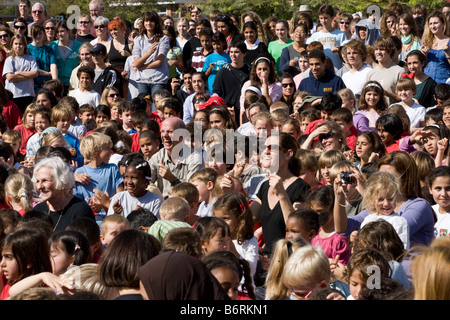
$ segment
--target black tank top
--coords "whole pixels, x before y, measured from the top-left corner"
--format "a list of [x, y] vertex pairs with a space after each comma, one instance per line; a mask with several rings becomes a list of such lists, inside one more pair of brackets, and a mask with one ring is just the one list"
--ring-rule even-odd
[[[108, 55], [108, 59], [111, 65], [114, 66], [119, 66], [123, 67], [128, 57], [122, 56], [118, 50], [114, 47], [114, 42], [115, 41], [111, 40], [111, 46]], [[128, 45], [128, 41], [129, 40], [125, 39], [125, 45], [124, 50], [129, 52], [131, 53], [130, 49]]]

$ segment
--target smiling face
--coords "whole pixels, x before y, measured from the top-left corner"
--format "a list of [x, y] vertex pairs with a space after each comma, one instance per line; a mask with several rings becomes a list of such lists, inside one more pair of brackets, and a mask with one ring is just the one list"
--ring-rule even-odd
[[413, 72], [417, 74], [422, 74], [423, 72], [424, 64], [422, 63], [417, 55], [410, 55], [407, 59], [407, 67], [410, 73], [411, 72], [412, 73]]
[[279, 39], [283, 40], [287, 40], [288, 33], [288, 29], [286, 27], [284, 23], [278, 22], [280, 23], [276, 23], [275, 28], [275, 33], [278, 38]]
[[309, 61], [309, 65], [311, 72], [316, 79], [318, 79], [322, 77], [325, 73], [326, 64], [317, 58], [310, 58]]
[[430, 17], [428, 25], [430, 30], [433, 35], [438, 36], [442, 34], [444, 30], [444, 25], [442, 21], [441, 21], [439, 17]]
[[450, 176], [438, 176], [433, 181], [429, 190], [434, 200], [439, 206], [439, 212], [445, 214], [450, 212]]
[[46, 23], [45, 28], [45, 34], [48, 40], [52, 41], [54, 38], [56, 33], [55, 30], [55, 24], [51, 21], [50, 21]]
[[53, 174], [53, 169], [48, 167], [41, 167], [36, 173], [36, 178], [35, 176], [36, 181], [35, 186], [36, 192], [40, 195], [40, 199], [44, 202], [47, 201], [51, 201], [55, 199], [58, 199], [63, 196], [63, 191], [56, 189], [56, 180]]
[[375, 107], [378, 103], [380, 99], [380, 95], [375, 91], [367, 91], [365, 94], [365, 100], [368, 108], [375, 108]]
[[123, 176], [124, 186], [125, 190], [133, 197], [141, 197], [147, 193], [146, 189], [148, 185], [148, 181], [143, 174], [142, 171], [138, 170], [133, 166], [128, 166], [125, 171]]
[[395, 197], [392, 196], [392, 192], [387, 192], [387, 190], [380, 190], [377, 195], [375, 199], [375, 209], [377, 214], [380, 215], [389, 215], [393, 213], [395, 209], [396, 205], [396, 201]]

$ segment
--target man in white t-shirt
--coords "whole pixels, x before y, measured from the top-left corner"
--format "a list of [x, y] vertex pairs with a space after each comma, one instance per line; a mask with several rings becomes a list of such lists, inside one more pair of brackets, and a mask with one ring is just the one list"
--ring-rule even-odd
[[345, 72], [342, 76], [342, 80], [344, 81], [346, 87], [352, 90], [353, 94], [358, 98], [364, 85], [366, 81], [367, 75], [373, 68], [364, 62], [367, 56], [367, 52], [365, 44], [360, 40], [353, 39], [345, 44], [345, 48], [343, 54], [346, 54], [347, 59], [348, 63], [351, 67], [349, 71]]
[[347, 38], [344, 32], [339, 30], [334, 29], [332, 25], [333, 19], [335, 15], [335, 12], [332, 6], [328, 4], [325, 4], [320, 7], [318, 12], [319, 18], [319, 22], [323, 25], [323, 29], [321, 31], [313, 33], [308, 39], [306, 43], [309, 44], [315, 40], [323, 44], [324, 50], [325, 55], [331, 59], [333, 63], [335, 70], [339, 70], [342, 66], [343, 62], [338, 53], [339, 52], [339, 48]]

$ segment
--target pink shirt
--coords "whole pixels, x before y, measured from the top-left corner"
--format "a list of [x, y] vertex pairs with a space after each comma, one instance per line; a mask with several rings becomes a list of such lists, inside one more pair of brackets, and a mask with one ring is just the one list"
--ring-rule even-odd
[[320, 246], [323, 250], [326, 255], [329, 259], [335, 259], [336, 255], [339, 255], [339, 262], [343, 264], [343, 265], [347, 265], [350, 257], [350, 252], [348, 238], [336, 232], [326, 238], [322, 238], [317, 234], [311, 241], [311, 245], [316, 246]]

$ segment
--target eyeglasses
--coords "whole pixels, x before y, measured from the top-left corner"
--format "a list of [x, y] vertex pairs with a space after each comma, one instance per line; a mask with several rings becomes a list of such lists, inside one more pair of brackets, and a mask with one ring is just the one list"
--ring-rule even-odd
[[20, 26], [14, 25], [15, 30], [16, 29], [25, 30], [26, 28], [26, 26]]
[[38, 10], [34, 10], [36, 11], [32, 11], [32, 13], [39, 14], [43, 12], [44, 11]]
[[111, 93], [113, 94], [109, 94], [108, 97], [112, 98], [117, 97], [119, 97], [119, 94], [115, 93]]
[[290, 83], [282, 83], [282, 87], [285, 88], [289, 87], [293, 87], [296, 85], [292, 82]]
[[194, 104], [195, 103], [200, 102], [204, 102], [208, 101], [204, 98], [196, 98], [198, 99], [193, 99]]
[[55, 30], [55, 27], [45, 27], [45, 30]]
[[94, 27], [95, 29], [102, 28], [102, 29], [106, 27], [105, 25], [98, 25]]
[[7, 38], [10, 36], [7, 34], [2, 34], [1, 36], [0, 34], [0, 39], [3, 38]]
[[79, 24], [88, 24], [91, 22], [89, 21], [79, 21]]
[[349, 25], [350, 23], [351, 22], [344, 21], [340, 21], [340, 24], [344, 24]]
[[335, 134], [332, 132], [327, 132], [329, 133], [321, 134], [320, 134], [318, 138], [320, 142], [321, 141], [322, 141], [329, 138], [333, 137]]

